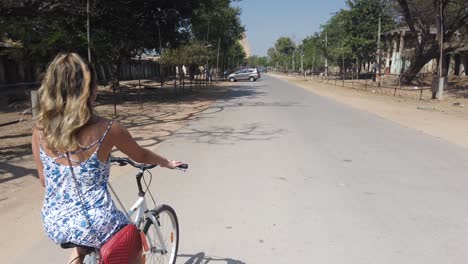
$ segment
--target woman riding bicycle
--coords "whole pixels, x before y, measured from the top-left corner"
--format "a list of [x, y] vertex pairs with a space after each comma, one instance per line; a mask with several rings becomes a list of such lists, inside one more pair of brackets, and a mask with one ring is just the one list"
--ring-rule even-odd
[[97, 88], [95, 74], [92, 68], [77, 53], [63, 53], [56, 56], [49, 66], [39, 89], [40, 107], [32, 137], [32, 148], [41, 184], [46, 188], [42, 212], [43, 226], [48, 236], [58, 244], [72, 243], [83, 247], [75, 247], [70, 258], [71, 263], [82, 263], [84, 256], [84, 247], [100, 248], [113, 234], [130, 222], [125, 214], [117, 209], [107, 189], [110, 168], [109, 157], [114, 147], [139, 163], [153, 164], [172, 169], [182, 163], [170, 160], [138, 145], [127, 130], [120, 123], [100, 117], [93, 110], [93, 105], [97, 95]]

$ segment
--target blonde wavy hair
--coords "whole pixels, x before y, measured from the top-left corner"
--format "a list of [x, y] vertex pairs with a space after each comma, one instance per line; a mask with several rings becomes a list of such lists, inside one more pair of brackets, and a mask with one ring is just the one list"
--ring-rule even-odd
[[92, 100], [93, 93], [96, 88], [94, 72], [90, 66], [76, 53], [59, 53], [53, 60], [48, 67], [39, 90], [39, 112], [36, 121], [36, 127], [42, 131], [44, 140], [48, 148], [54, 151], [61, 151], [63, 152], [77, 150], [80, 146], [77, 136], [80, 130], [89, 122], [93, 115]]

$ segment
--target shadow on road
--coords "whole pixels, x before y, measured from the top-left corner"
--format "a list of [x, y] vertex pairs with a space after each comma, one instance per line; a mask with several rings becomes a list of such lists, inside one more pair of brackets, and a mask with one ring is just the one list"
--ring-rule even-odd
[[124, 103], [127, 105], [138, 105], [140, 101], [144, 103], [153, 102], [184, 102], [186, 103], [195, 100], [225, 100], [227, 101], [238, 98], [254, 98], [265, 94], [255, 89], [263, 86], [257, 86], [253, 87], [236, 85], [234, 86], [227, 86], [194, 88], [191, 90], [187, 90], [182, 93], [178, 93], [176, 97], [169, 88], [145, 89], [139, 89], [121, 85], [121, 90], [114, 93], [108, 89], [98, 92], [97, 105], [112, 105], [114, 102], [120, 105]]
[[207, 256], [204, 252], [200, 252], [192, 255], [188, 254], [180, 254], [178, 255], [178, 259], [183, 258], [187, 258], [189, 259], [183, 261], [184, 264], [205, 264], [209, 263], [230, 264], [245, 264], [245, 262], [229, 258], [215, 257]]
[[37, 178], [38, 178], [36, 170], [11, 164], [4, 162], [0, 162], [0, 184], [14, 179], [23, 177], [25, 176], [32, 175]]
[[[184, 94], [179, 94], [176, 98], [166, 89], [138, 89], [123, 85], [117, 95], [119, 121], [132, 130], [140, 132], [134, 135], [143, 147], [151, 147], [160, 143], [168, 137], [175, 135], [176, 131], [172, 129], [172, 125], [182, 125], [191, 120], [207, 118], [212, 114], [223, 111], [225, 107], [200, 105], [200, 102], [219, 100], [240, 108], [243, 104], [236, 104], [232, 101], [238, 99], [255, 99], [265, 95], [257, 86], [253, 87], [239, 85], [212, 87], [195, 88], [191, 91], [186, 89]], [[22, 163], [32, 161], [30, 140], [33, 121], [29, 120], [21, 123], [13, 123], [3, 127], [0, 136], [0, 184], [15, 179], [31, 175], [37, 177], [34, 172]], [[246, 140], [267, 140], [282, 132], [282, 130], [266, 130], [259, 124], [252, 124], [243, 128], [238, 129], [226, 127], [215, 127], [207, 131], [195, 130], [178, 135], [193, 138], [201, 142], [216, 144], [231, 144], [235, 141]], [[114, 100], [110, 91], [106, 90], [99, 93], [97, 102], [98, 106], [97, 111], [104, 116], [112, 116]], [[144, 110], [139, 110], [140, 97], [145, 104]]]
[[243, 141], [267, 141], [276, 138], [285, 133], [285, 129], [270, 128], [261, 123], [250, 123], [238, 128], [227, 126], [213, 126], [203, 130], [195, 128], [187, 129], [183, 131], [174, 133], [174, 136], [192, 140], [197, 143], [211, 144], [228, 145]]

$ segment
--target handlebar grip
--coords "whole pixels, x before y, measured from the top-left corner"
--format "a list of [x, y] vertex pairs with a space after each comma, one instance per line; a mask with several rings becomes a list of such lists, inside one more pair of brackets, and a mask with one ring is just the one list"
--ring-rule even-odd
[[182, 164], [178, 166], [177, 167], [177, 168], [182, 169], [188, 169], [188, 164]]
[[119, 166], [125, 166], [129, 164], [125, 161], [115, 161], [117, 162]]

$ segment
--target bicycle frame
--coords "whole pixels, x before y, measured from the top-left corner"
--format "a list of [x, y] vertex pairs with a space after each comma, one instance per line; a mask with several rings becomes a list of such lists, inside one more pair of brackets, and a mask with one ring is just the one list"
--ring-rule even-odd
[[[159, 253], [163, 254], [167, 253], [167, 248], [164, 242], [164, 239], [160, 229], [159, 222], [158, 218], [153, 214], [153, 210], [148, 210], [147, 203], [145, 198], [145, 194], [149, 190], [143, 191], [141, 180], [143, 176], [144, 171], [155, 167], [155, 165], [146, 165], [140, 166], [132, 161], [125, 158], [112, 158], [114, 163], [116, 162], [123, 166], [127, 164], [130, 164], [135, 167], [140, 169], [136, 176], [139, 197], [127, 213], [130, 219], [134, 219], [133, 222], [141, 231], [145, 224], [148, 219], [152, 222], [156, 231], [156, 236], [160, 243], [160, 249], [156, 249], [156, 245], [152, 245], [152, 240], [147, 240], [149, 248], [150, 248], [149, 253]], [[89, 264], [97, 264], [98, 251], [95, 251], [86, 256], [84, 263]], [[181, 164], [185, 166], [179, 169], [184, 170], [188, 168], [188, 164]]]
[[[158, 221], [154, 215], [148, 210], [146, 200], [144, 196], [140, 196], [137, 200], [127, 213], [130, 218], [135, 214], [136, 214], [133, 222], [140, 230], [144, 227], [144, 223], [149, 219], [153, 222], [156, 232], [157, 237], [160, 242], [161, 249], [158, 249], [159, 253], [167, 252], [167, 249], [163, 239], [162, 234], [159, 228]], [[85, 259], [84, 263], [89, 264], [97, 264], [97, 252], [92, 252]], [[150, 251], [152, 253], [156, 253], [156, 249], [155, 245], [151, 245], [152, 241], [148, 240]], [[145, 252], [142, 253], [145, 254]]]
[[[145, 219], [150, 219], [155, 226], [156, 234], [160, 243], [161, 248], [161, 252], [167, 252], [167, 248], [166, 248], [162, 234], [159, 228], [158, 221], [154, 215], [148, 210], [145, 197], [139, 197], [135, 203], [127, 213], [131, 217], [136, 213], [135, 219], [133, 223], [141, 230], [143, 226], [141, 225], [146, 222]], [[155, 247], [151, 243], [151, 241], [148, 241], [150, 244], [149, 246], [152, 252]]]

